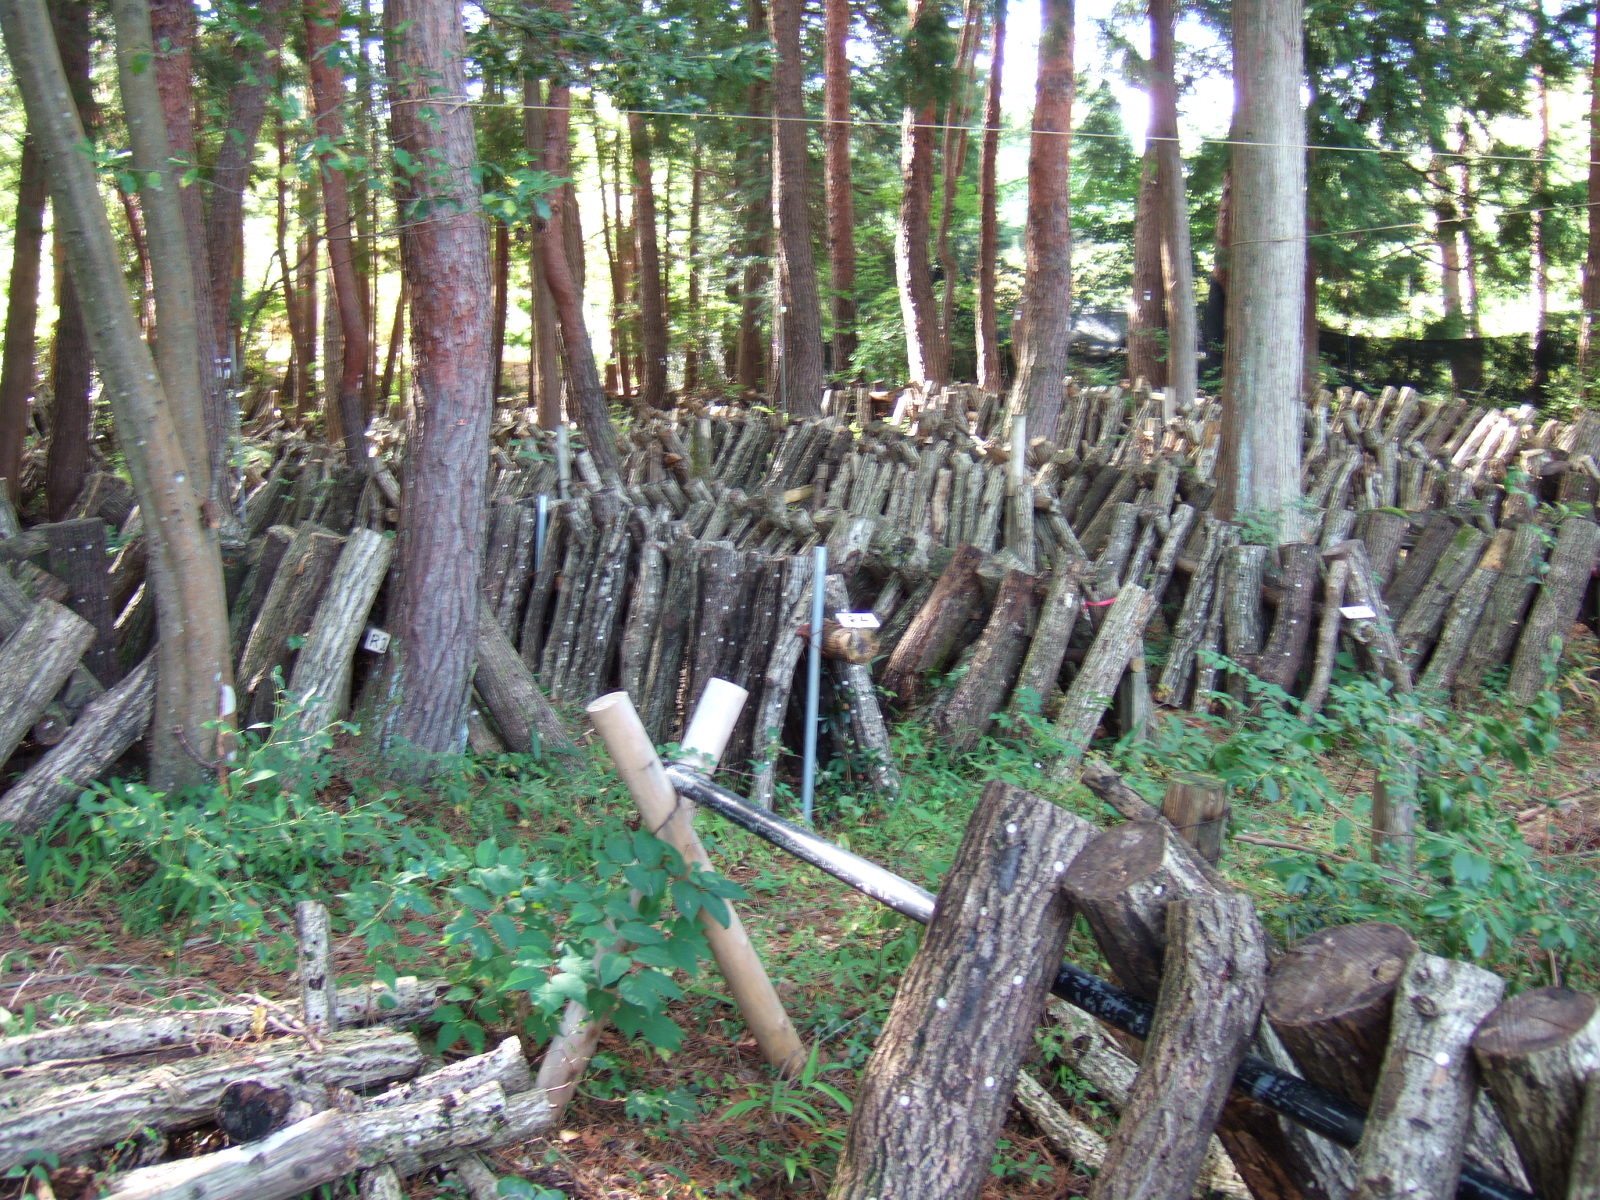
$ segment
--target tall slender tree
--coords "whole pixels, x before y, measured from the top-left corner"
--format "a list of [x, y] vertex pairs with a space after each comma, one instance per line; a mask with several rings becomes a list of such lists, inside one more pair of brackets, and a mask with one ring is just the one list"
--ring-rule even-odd
[[935, 168], [933, 151], [940, 46], [949, 36], [940, 0], [912, 0], [908, 7], [908, 28], [905, 45], [907, 98], [903, 109], [900, 162], [902, 193], [895, 242], [895, 266], [906, 339], [908, 370], [913, 381], [944, 382], [948, 371], [948, 356], [944, 333], [939, 327], [930, 256], [932, 198]]
[[43, 161], [34, 138], [25, 138], [21, 156], [13, 233], [13, 254], [8, 286], [3, 358], [0, 368], [0, 479], [6, 479], [10, 500], [21, 500], [20, 475], [30, 416], [30, 404], [37, 381], [37, 327], [44, 220], [47, 191]]
[[847, 48], [851, 23], [851, 0], [825, 0], [824, 65], [824, 102], [825, 188], [828, 230], [833, 374], [848, 375], [857, 341], [855, 284], [856, 268], [855, 221], [851, 163], [851, 78]]
[[1222, 427], [1216, 506], [1220, 517], [1273, 522], [1279, 541], [1295, 541], [1301, 532], [1299, 511], [1303, 365], [1293, 334], [1302, 325], [1306, 252], [1304, 114], [1301, 106], [1302, 0], [1236, 0], [1233, 9], [1235, 112], [1232, 134], [1233, 197]]
[[1176, 70], [1176, 23], [1175, 0], [1150, 0], [1149, 13], [1152, 47], [1152, 132], [1159, 177], [1162, 273], [1166, 291], [1168, 342], [1167, 382], [1174, 405], [1183, 406], [1193, 399], [1197, 388], [1195, 304], [1187, 190], [1182, 152], [1178, 139], [1178, 90]]
[[1600, 317], [1600, 2], [1595, 5], [1593, 57], [1591, 67], [1589, 125], [1589, 153], [1587, 179], [1588, 229], [1580, 292], [1581, 320], [1578, 350], [1578, 364], [1585, 402], [1593, 403], [1600, 390], [1592, 380], [1595, 364], [1595, 326]]
[[[368, 361], [368, 319], [365, 300], [367, 286], [357, 267], [356, 230], [349, 194], [349, 149], [345, 144], [345, 85], [339, 49], [342, 14], [341, 0], [306, 0], [305, 29], [309, 73], [315, 109], [314, 124], [325, 217], [325, 236], [340, 337], [340, 368], [336, 395], [327, 398], [331, 427], [335, 425], [349, 463], [366, 463], [363, 397]], [[435, 165], [420, 159], [401, 168], [420, 175], [437, 169]]]
[[772, 89], [773, 105], [773, 214], [778, 253], [779, 311], [777, 315], [774, 363], [780, 405], [785, 412], [802, 417], [820, 416], [824, 380], [819, 297], [811, 242], [806, 179], [806, 129], [803, 102], [803, 67], [800, 30], [804, 0], [770, 0], [771, 33], [775, 54]]
[[635, 109], [626, 114], [633, 177], [634, 237], [633, 242], [639, 303], [641, 402], [650, 408], [661, 409], [669, 407], [667, 370], [668, 346], [666, 303], [662, 279], [660, 245], [652, 167], [651, 136], [645, 117]]
[[1072, 318], [1071, 222], [1069, 180], [1074, 77], [1073, 0], [1044, 0], [1029, 162], [1028, 215], [1018, 372], [1009, 401], [1012, 412], [1027, 415], [1029, 435], [1054, 439], [1064, 403], [1064, 384], [1068, 365]]
[[1000, 362], [996, 286], [998, 254], [997, 169], [1001, 112], [1003, 61], [1006, 30], [1007, 0], [995, 0], [995, 12], [980, 161], [979, 203], [979, 262], [977, 276], [977, 296], [976, 345], [979, 387], [985, 392], [998, 393], [1003, 385]]

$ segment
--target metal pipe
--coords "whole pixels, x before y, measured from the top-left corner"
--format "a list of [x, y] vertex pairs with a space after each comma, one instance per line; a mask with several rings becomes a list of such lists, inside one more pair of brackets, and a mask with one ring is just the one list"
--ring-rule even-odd
[[[666, 767], [667, 777], [680, 794], [907, 917], [926, 925], [933, 917], [935, 897], [931, 893], [875, 863], [754, 805], [680, 763]], [[1247, 1055], [1235, 1074], [1234, 1087], [1283, 1116], [1340, 1145], [1353, 1149], [1360, 1140], [1366, 1114], [1357, 1106], [1301, 1078], [1278, 1069], [1256, 1056]], [[1064, 960], [1051, 987], [1054, 994], [1093, 1016], [1138, 1038], [1148, 1037], [1155, 1006]], [[1534, 1196], [1470, 1164], [1463, 1164], [1457, 1195], [1468, 1200], [1537, 1200]]]
[[805, 715], [801, 810], [803, 820], [809, 825], [813, 817], [817, 748], [817, 731], [820, 691], [822, 638], [827, 560], [827, 550], [824, 543], [814, 547], [813, 577], [813, 593], [809, 639], [808, 680]]

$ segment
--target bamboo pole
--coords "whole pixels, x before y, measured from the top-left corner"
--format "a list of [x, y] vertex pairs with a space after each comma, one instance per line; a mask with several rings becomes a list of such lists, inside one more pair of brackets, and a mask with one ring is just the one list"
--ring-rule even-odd
[[[689, 865], [710, 871], [711, 863], [690, 822], [691, 806], [680, 802], [628, 695], [616, 691], [591, 702], [586, 710], [638, 807], [646, 827], [676, 848]], [[699, 915], [714, 957], [766, 1060], [787, 1074], [800, 1071], [807, 1054], [735, 910], [729, 905], [729, 925], [721, 926], [704, 911]]]

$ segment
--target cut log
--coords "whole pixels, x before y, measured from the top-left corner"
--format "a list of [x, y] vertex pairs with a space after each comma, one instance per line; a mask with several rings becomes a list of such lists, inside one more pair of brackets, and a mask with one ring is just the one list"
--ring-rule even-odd
[[1392, 614], [1403, 614], [1420, 592], [1440, 560], [1452, 543], [1461, 525], [1460, 521], [1446, 513], [1436, 511], [1429, 514], [1414, 544], [1400, 563], [1392, 580], [1383, 586], [1382, 598]]
[[1424, 691], [1446, 691], [1451, 687], [1474, 639], [1474, 635], [1493, 589], [1500, 577], [1515, 536], [1513, 530], [1501, 528], [1495, 535], [1475, 567], [1450, 601], [1438, 639], [1419, 684]]
[[1575, 1147], [1569, 1173], [1569, 1182], [1565, 1200], [1593, 1200], [1600, 1195], [1600, 1070], [1589, 1075], [1575, 1133]]
[[288, 639], [303, 637], [308, 631], [327, 582], [333, 570], [342, 545], [341, 538], [308, 523], [298, 528], [293, 542], [285, 552], [245, 646], [236, 675], [241, 693], [249, 699], [240, 706], [250, 722], [270, 721], [278, 698], [271, 676], [275, 669], [287, 669], [295, 653]]
[[1559, 528], [1549, 562], [1549, 570], [1542, 581], [1513, 656], [1506, 692], [1518, 703], [1529, 704], [1546, 685], [1545, 665], [1557, 637], [1564, 637], [1577, 614], [1600, 556], [1600, 525], [1583, 518], [1569, 517]]
[[1460, 702], [1475, 701], [1485, 676], [1508, 659], [1522, 632], [1524, 620], [1538, 582], [1544, 551], [1545, 530], [1530, 522], [1516, 528], [1498, 578], [1493, 583], [1483, 612], [1457, 674], [1454, 693]]
[[1002, 710], [1020, 668], [1035, 621], [1037, 609], [1035, 576], [1024, 571], [1008, 570], [1000, 586], [993, 611], [961, 679], [933, 718], [933, 728], [942, 736], [945, 747], [952, 754], [965, 754], [974, 749], [993, 724], [994, 715]]
[[1229, 808], [1226, 782], [1214, 777], [1183, 772], [1169, 780], [1160, 813], [1183, 840], [1195, 849], [1208, 864], [1215, 867], [1221, 858]]
[[1212, 894], [1178, 898], [1167, 909], [1168, 956], [1151, 1032], [1125, 1112], [1109, 1142], [1105, 1162], [1090, 1191], [1091, 1200], [1183, 1200], [1190, 1195], [1200, 1171], [1211, 1130], [1221, 1112], [1235, 1070], [1244, 1057], [1262, 1003], [1266, 964], [1263, 935], [1250, 898], [1240, 894]]
[[542, 1095], [533, 1091], [508, 1098], [497, 1083], [473, 1091], [398, 1107], [355, 1113], [334, 1110], [318, 1113], [250, 1145], [145, 1168], [112, 1178], [99, 1200], [176, 1200], [203, 1195], [208, 1200], [287, 1200], [359, 1170], [405, 1159], [424, 1164], [468, 1151], [526, 1140], [549, 1127], [548, 1107]]
[[1302, 665], [1312, 625], [1312, 615], [1318, 571], [1319, 553], [1315, 545], [1308, 543], [1289, 543], [1279, 547], [1282, 565], [1278, 603], [1275, 618], [1263, 649], [1257, 660], [1256, 673], [1264, 681], [1291, 692]]
[[673, 539], [666, 552], [667, 574], [659, 625], [652, 648], [646, 679], [646, 695], [641, 717], [655, 742], [666, 740], [673, 720], [698, 598], [699, 558], [696, 542], [687, 536]]
[[977, 571], [985, 556], [975, 545], [965, 544], [958, 546], [926, 602], [895, 645], [882, 676], [882, 687], [896, 698], [895, 705], [901, 712], [913, 707], [925, 693], [927, 677], [945, 668], [954, 655], [967, 625], [981, 613], [982, 590]]
[[1414, 665], [1426, 653], [1449, 606], [1477, 564], [1489, 537], [1480, 530], [1467, 524], [1459, 529], [1438, 560], [1433, 571], [1404, 612], [1396, 611], [1396, 637], [1402, 652], [1409, 655]]
[[52, 1086], [53, 1067], [48, 1064], [13, 1073], [0, 1100], [0, 1167], [11, 1168], [45, 1145], [62, 1157], [112, 1144], [147, 1127], [168, 1131], [190, 1128], [212, 1118], [223, 1090], [235, 1080], [246, 1077], [268, 1086], [289, 1088], [300, 1095], [310, 1088], [365, 1087], [415, 1074], [425, 1060], [414, 1036], [385, 1030], [359, 1030], [332, 1036], [315, 1050], [299, 1039], [212, 1054], [119, 1075], [103, 1068], [85, 1080]]
[[1335, 560], [1328, 563], [1324, 584], [1322, 612], [1318, 626], [1317, 641], [1311, 676], [1302, 701], [1302, 716], [1308, 721], [1319, 712], [1326, 701], [1336, 660], [1343, 604], [1350, 566], [1346, 560]]
[[[1229, 547], [1223, 557], [1220, 578], [1224, 646], [1227, 657], [1246, 673], [1256, 673], [1258, 655], [1263, 648], [1265, 633], [1261, 610], [1261, 595], [1268, 548], [1257, 544], [1242, 544]], [[1245, 701], [1248, 691], [1243, 674], [1229, 670], [1229, 692], [1236, 700]]]
[[1053, 706], [1059, 691], [1058, 682], [1072, 632], [1081, 611], [1084, 597], [1081, 562], [1073, 562], [1058, 566], [1040, 610], [1038, 621], [1020, 669], [1010, 703], [1010, 711], [1026, 710], [1041, 713]]
[[14, 834], [30, 834], [41, 828], [61, 809], [76, 800], [86, 786], [110, 768], [148, 729], [153, 711], [155, 688], [154, 657], [146, 659], [111, 690], [90, 703], [71, 726], [65, 737], [0, 796], [0, 822], [11, 822]]
[[1379, 670], [1391, 680], [1398, 691], [1408, 693], [1413, 690], [1412, 675], [1395, 637], [1389, 611], [1378, 589], [1361, 543], [1353, 540], [1337, 544], [1323, 554], [1328, 561], [1346, 560], [1349, 568], [1346, 580], [1346, 593], [1352, 605], [1368, 608], [1374, 614], [1369, 617], [1348, 617], [1351, 634], [1362, 647], [1374, 674]]
[[1548, 1198], [1568, 1195], [1570, 1173], [1578, 1143], [1578, 1128], [1586, 1080], [1592, 1075], [1600, 1078], [1600, 1007], [1595, 998], [1560, 986], [1529, 991], [1502, 1003], [1480, 1024], [1471, 1044], [1481, 1075], [1537, 1192]]
[[1118, 684], [1133, 657], [1142, 650], [1145, 628], [1155, 607], [1155, 598], [1137, 584], [1123, 585], [1064, 699], [1056, 723], [1062, 739], [1066, 761], [1075, 762], [1085, 751]]
[[1364, 1107], [1371, 1103], [1388, 1038], [1394, 998], [1402, 972], [1417, 948], [1411, 936], [1395, 925], [1374, 922], [1332, 927], [1303, 939], [1275, 962], [1269, 976], [1265, 1014], [1306, 1078]]
[[788, 606], [779, 623], [772, 652], [763, 675], [752, 735], [752, 802], [771, 809], [775, 795], [778, 761], [782, 751], [782, 730], [796, 671], [806, 644], [797, 631], [808, 619], [812, 605], [813, 562], [810, 555], [797, 555], [788, 562], [784, 593]]
[[665, 544], [655, 540], [648, 540], [640, 546], [639, 569], [631, 590], [620, 650], [620, 686], [643, 705], [647, 704], [646, 682], [651, 647], [661, 620], [666, 576]]
[[509, 749], [520, 754], [536, 754], [546, 749], [574, 750], [575, 744], [561, 719], [539, 689], [533, 675], [510, 642], [503, 627], [485, 605], [480, 607], [475, 643], [476, 667], [475, 684]]
[[[836, 686], [848, 703], [848, 723], [857, 749], [865, 761], [865, 771], [875, 790], [886, 796], [897, 796], [902, 780], [892, 758], [888, 731], [868, 667], [857, 663], [834, 661], [829, 664]], [[849, 606], [849, 598], [842, 575], [829, 575], [826, 584], [826, 601], [837, 611]]]
[[109, 687], [121, 679], [122, 673], [116, 656], [115, 621], [117, 613], [112, 606], [109, 586], [106, 527], [104, 521], [96, 516], [38, 527], [45, 535], [48, 546], [47, 565], [51, 572], [66, 583], [68, 590], [66, 606], [88, 622], [95, 631], [95, 638], [84, 658], [85, 664], [100, 684]]
[[[238, 1040], [252, 1035], [258, 1024], [275, 1033], [290, 1032], [279, 1011], [298, 1029], [298, 1001], [272, 1006], [238, 1005], [105, 1020], [30, 1033], [0, 1040], [0, 1071], [60, 1060], [89, 1060], [142, 1053], [210, 1041]], [[334, 1009], [341, 1028], [384, 1022], [408, 1022], [426, 1019], [437, 1007], [449, 984], [407, 976], [397, 979], [393, 987], [377, 982], [338, 990]]]
[[1205, 639], [1217, 589], [1219, 568], [1226, 549], [1237, 541], [1237, 530], [1207, 515], [1203, 518], [1202, 531], [1204, 546], [1192, 575], [1173, 634], [1167, 660], [1155, 688], [1155, 698], [1162, 703], [1180, 705], [1195, 667], [1197, 650]]
[[1024, 1051], [1030, 1045], [1072, 917], [1059, 883], [1063, 873], [1093, 835], [1088, 823], [1038, 797], [997, 781], [988, 785], [941, 888], [924, 942], [906, 973], [857, 1094], [841, 1163], [829, 1195], [831, 1200], [964, 1200], [976, 1196], [984, 1181]]
[[302, 705], [292, 723], [295, 734], [307, 737], [341, 719], [348, 710], [354, 657], [371, 609], [385, 577], [391, 557], [392, 542], [378, 533], [358, 526], [345, 541], [294, 667], [288, 690]]
[[1451, 1200], [1456, 1193], [1477, 1087], [1477, 1075], [1469, 1050], [1474, 1029], [1500, 999], [1504, 981], [1480, 968], [1418, 952], [1403, 972], [1394, 1005], [1388, 1046], [1356, 1159], [1356, 1183], [1351, 1200], [1375, 1200], [1404, 1194], [1422, 1200]]
[[48, 707], [94, 639], [94, 629], [78, 615], [50, 600], [38, 600], [24, 622], [0, 647], [0, 695], [7, 697], [0, 709], [0, 765], [4, 765]]

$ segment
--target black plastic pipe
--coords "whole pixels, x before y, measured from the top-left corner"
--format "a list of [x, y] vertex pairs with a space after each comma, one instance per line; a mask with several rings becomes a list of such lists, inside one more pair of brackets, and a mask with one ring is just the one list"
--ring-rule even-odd
[[[935, 898], [933, 894], [885, 868], [751, 803], [677, 762], [666, 767], [666, 774], [679, 794], [829, 874], [902, 915], [925, 925], [932, 921]], [[1308, 1081], [1278, 1069], [1258, 1057], [1247, 1055], [1235, 1074], [1234, 1087], [1288, 1119], [1344, 1147], [1354, 1148], [1360, 1140], [1366, 1114], [1357, 1106]], [[1143, 1039], [1149, 1035], [1155, 1006], [1064, 960], [1051, 987], [1055, 995], [1124, 1032]], [[1463, 1164], [1457, 1195], [1468, 1200], [1538, 1200], [1534, 1195], [1469, 1164]]]

